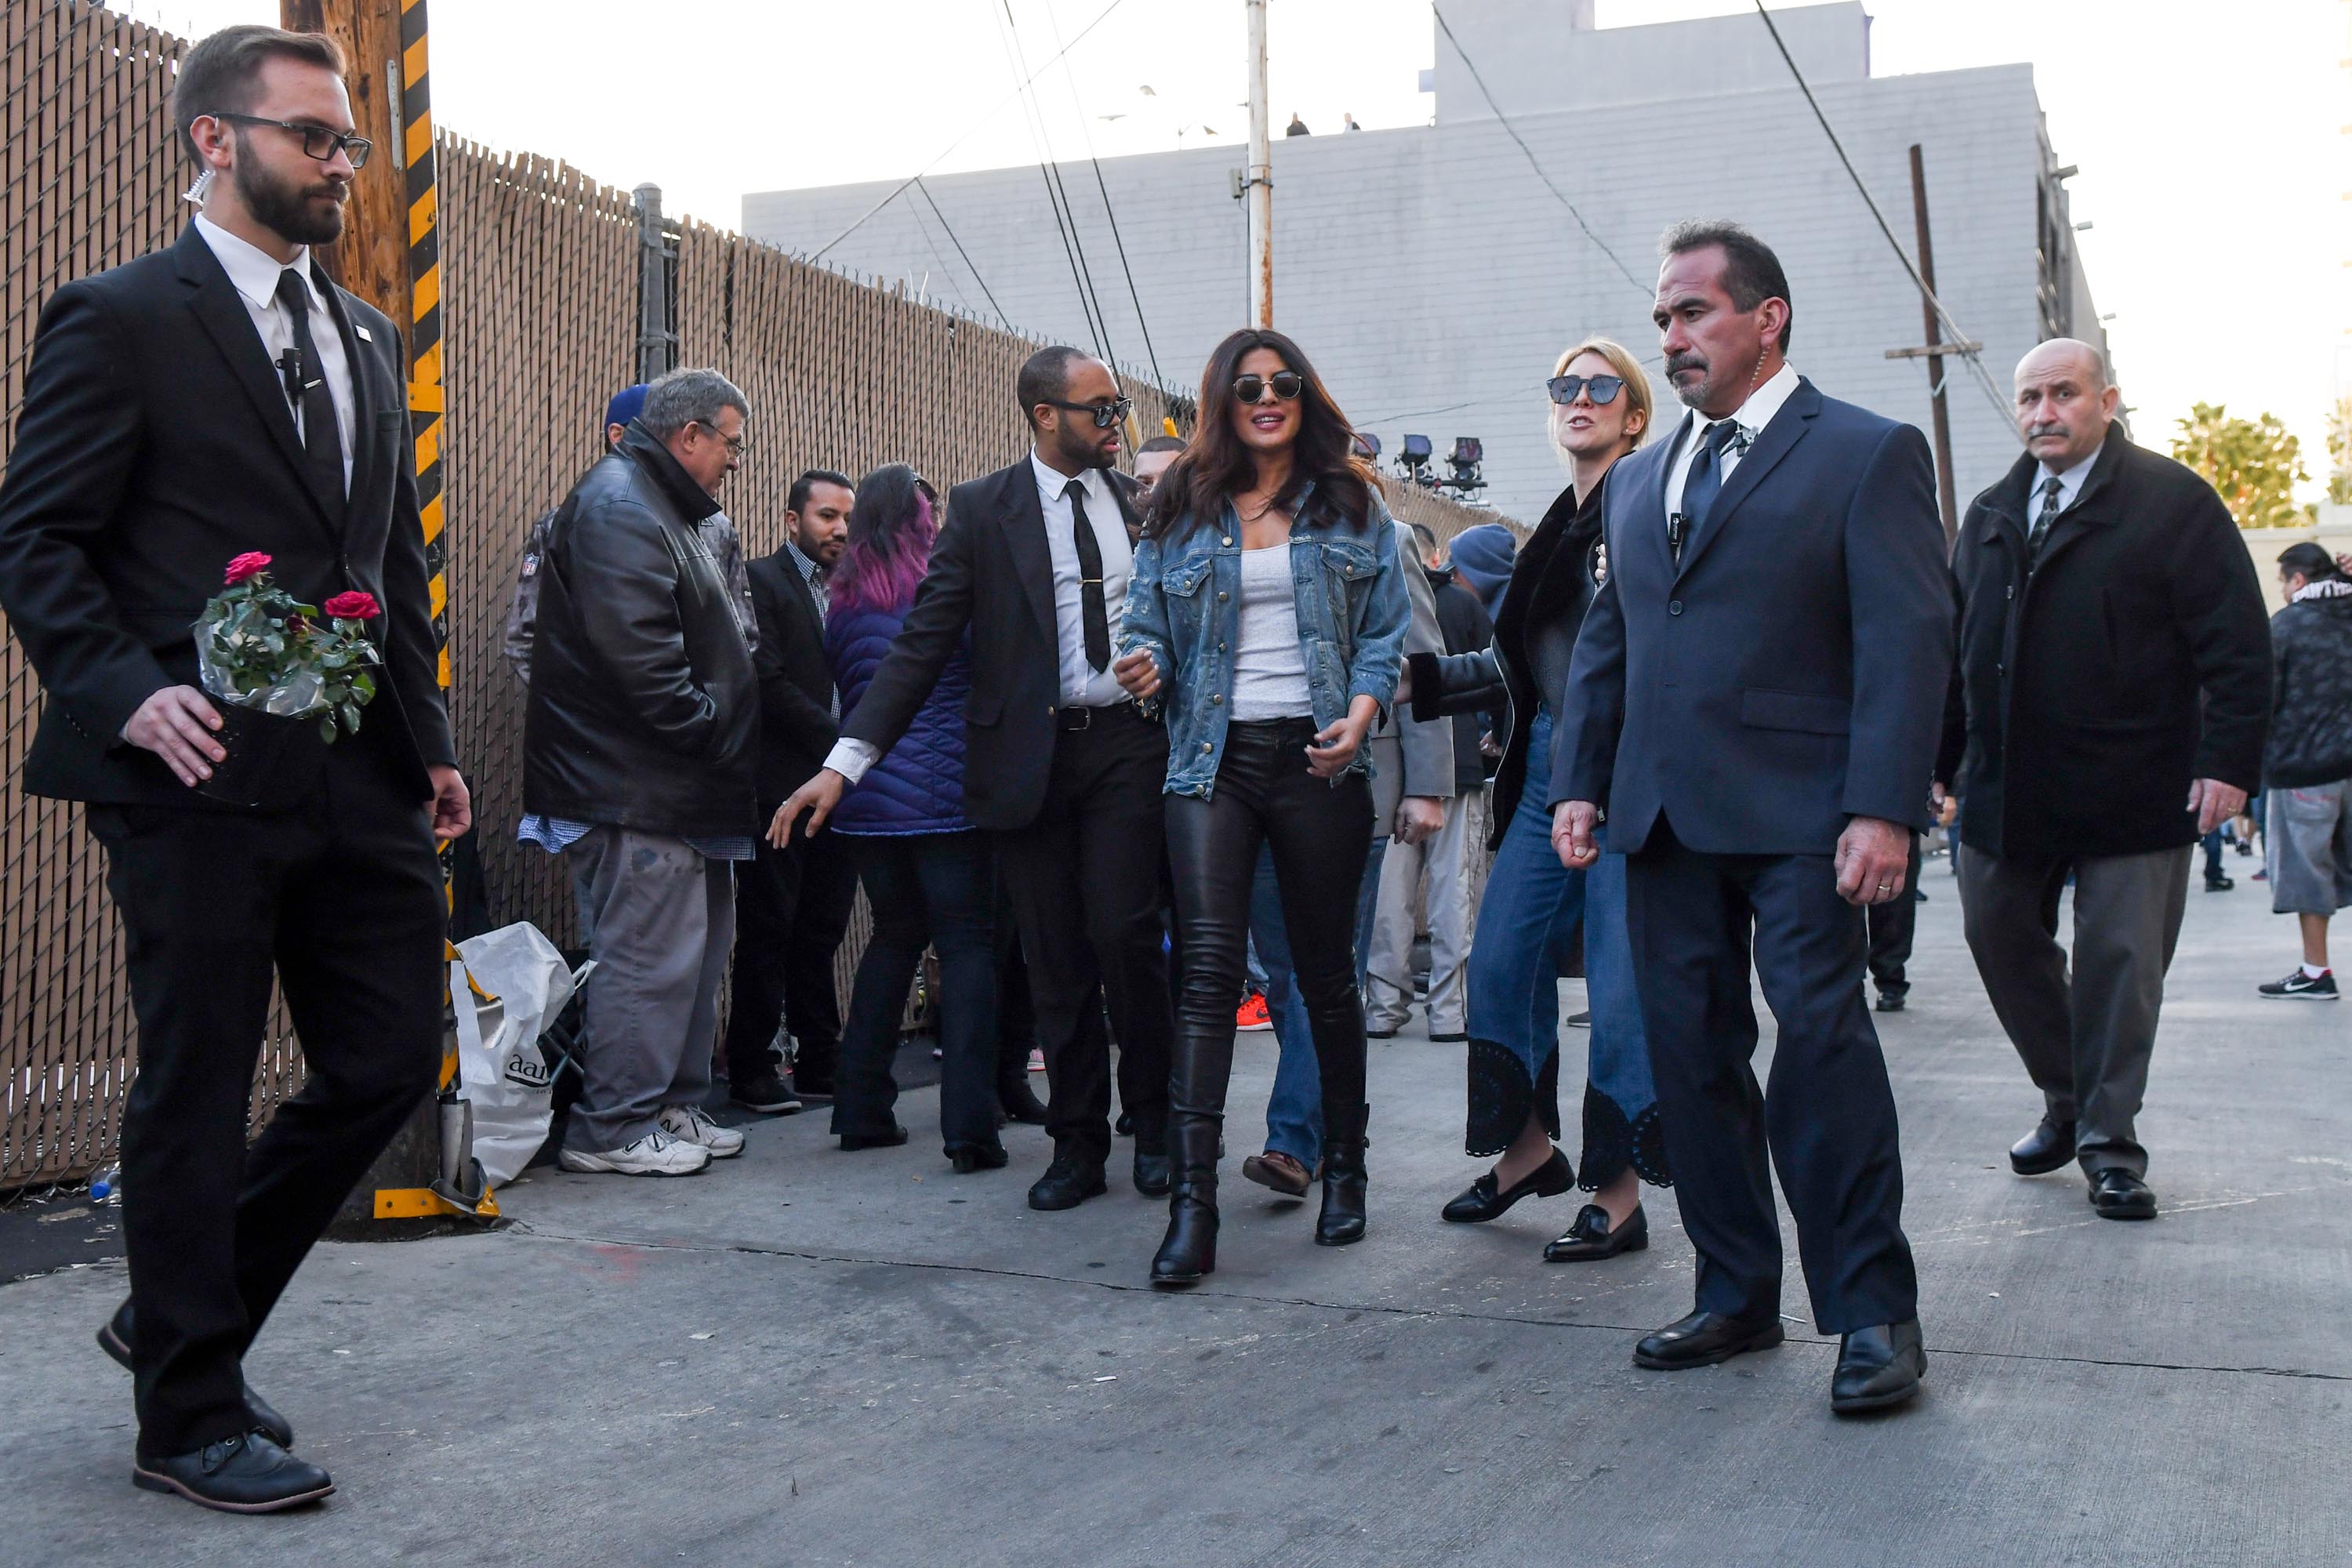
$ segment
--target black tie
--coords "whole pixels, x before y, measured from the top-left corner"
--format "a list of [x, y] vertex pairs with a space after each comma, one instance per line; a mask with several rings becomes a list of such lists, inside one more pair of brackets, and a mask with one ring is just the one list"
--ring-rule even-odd
[[2032, 526], [2028, 538], [2029, 560], [2037, 561], [2054, 521], [2062, 511], [2061, 498], [2063, 479], [2053, 475], [2045, 480], [2042, 486], [2043, 504]]
[[1103, 563], [1098, 542], [1091, 527], [1084, 503], [1083, 481], [1073, 478], [1063, 491], [1070, 502], [1076, 555], [1079, 565], [1081, 606], [1085, 647], [1089, 667], [1097, 673], [1108, 668], [1111, 654], [1106, 599], [1103, 585]]
[[306, 469], [317, 493], [340, 502], [345, 492], [342, 452], [332, 396], [309, 324], [310, 289], [294, 268], [282, 269], [275, 296], [290, 321], [298, 363], [287, 378], [288, 394], [300, 410]]
[[1703, 522], [1722, 488], [1721, 452], [1738, 435], [1740, 427], [1735, 419], [1725, 419], [1708, 425], [1703, 432], [1700, 447], [1686, 476], [1678, 520], [1670, 520], [1670, 541], [1676, 563], [1690, 534]]

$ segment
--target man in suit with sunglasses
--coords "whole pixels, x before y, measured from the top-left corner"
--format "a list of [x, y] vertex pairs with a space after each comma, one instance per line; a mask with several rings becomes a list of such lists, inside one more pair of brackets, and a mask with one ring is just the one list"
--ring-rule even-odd
[[[337, 46], [328, 37], [247, 25], [213, 34], [181, 62], [173, 109], [180, 140], [203, 170], [203, 210], [173, 247], [61, 288], [43, 311], [0, 505], [0, 604], [43, 682], [47, 702], [24, 771], [26, 794], [83, 802], [122, 921], [141, 1059], [122, 1115], [123, 1219], [131, 1294], [98, 1337], [135, 1374], [137, 1485], [231, 1511], [265, 1513], [317, 1500], [334, 1489], [326, 1470], [289, 1453], [291, 1427], [243, 1382], [240, 1361], [311, 1245], [377, 1153], [434, 1085], [441, 1058], [445, 894], [433, 847], [467, 829], [470, 809], [439, 687], [399, 337], [389, 320], [329, 280], [310, 248], [339, 237], [352, 174], [371, 147], [355, 135]], [[302, 722], [254, 788], [230, 791], [247, 738], [200, 689], [192, 626], [233, 556], [266, 553], [274, 582], [308, 604], [358, 592], [382, 607], [367, 623], [383, 665], [358, 729], [329, 745]], [[302, 1046], [307, 1081], [247, 1148], [247, 1103], [275, 972]]]
[[1008, 468], [950, 490], [945, 524], [905, 626], [821, 770], [785, 804], [788, 820], [807, 811], [812, 833], [866, 770], [903, 734], [953, 651], [970, 637], [973, 691], [967, 715], [966, 816], [996, 837], [1001, 869], [1018, 921], [1050, 1088], [1048, 1124], [1056, 1156], [1027, 1200], [1036, 1210], [1064, 1210], [1106, 1190], [1112, 1077], [1104, 1009], [1118, 1042], [1118, 1096], [1135, 1128], [1134, 1185], [1146, 1195], [1166, 1194], [1170, 1177], [1164, 1141], [1172, 1025], [1160, 904], [1161, 795], [1168, 763], [1165, 730], [1128, 700], [1110, 667], [1132, 556], [1135, 482], [1115, 470], [1128, 405], [1108, 366], [1068, 347], [1036, 353], [1020, 371], [1015, 392], [1034, 437], [1031, 451]]
[[[1570, 867], [1591, 865], [1601, 810], [1608, 812], [1607, 853], [1628, 856], [1628, 921], [1668, 1155], [1697, 1261], [1696, 1310], [1640, 1342], [1636, 1364], [1664, 1371], [1700, 1366], [1781, 1342], [1781, 1248], [1770, 1184], [1776, 1168], [1794, 1218], [1816, 1326], [1842, 1339], [1830, 1401], [1840, 1415], [1888, 1406], [1916, 1396], [1925, 1368], [1913, 1258], [1901, 1226], [1902, 1176], [1895, 1099], [1863, 994], [1865, 909], [1906, 897], [1912, 834], [1924, 829], [1953, 643], [1952, 591], [1926, 441], [1917, 430], [1823, 396], [1788, 364], [1790, 290], [1771, 249], [1736, 224], [1690, 222], [1666, 232], [1654, 310], [1669, 380], [1691, 414], [1611, 472], [1603, 520], [1611, 569], [1580, 634], [1559, 721], [1552, 781], [1555, 844]], [[1779, 1025], [1767, 1096], [1748, 1064], [1759, 1040], [1750, 992], [1750, 960]]]

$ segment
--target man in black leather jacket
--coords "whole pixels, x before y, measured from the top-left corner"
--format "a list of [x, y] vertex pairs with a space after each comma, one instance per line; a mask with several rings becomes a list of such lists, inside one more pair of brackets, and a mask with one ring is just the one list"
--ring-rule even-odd
[[742, 1138], [705, 1115], [719, 994], [733, 932], [732, 862], [753, 858], [760, 697], [752, 657], [720, 566], [709, 553], [698, 524], [719, 509], [712, 493], [740, 462], [748, 405], [741, 393], [714, 370], [678, 370], [651, 384], [643, 413], [572, 492], [550, 530], [526, 734], [523, 840], [584, 859], [593, 922], [583, 1089], [559, 1159], [567, 1171], [685, 1175], [741, 1150]]

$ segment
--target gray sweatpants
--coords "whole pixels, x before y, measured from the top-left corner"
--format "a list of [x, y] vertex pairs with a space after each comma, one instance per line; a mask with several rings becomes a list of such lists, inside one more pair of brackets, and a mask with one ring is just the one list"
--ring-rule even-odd
[[659, 1110], [670, 1104], [700, 1103], [711, 1086], [719, 999], [733, 937], [732, 863], [706, 858], [682, 839], [608, 826], [599, 826], [565, 850], [584, 884], [595, 968], [586, 984], [583, 1094], [571, 1112], [565, 1142], [583, 1152], [606, 1152], [635, 1141], [654, 1128]]
[[[1963, 845], [1958, 868], [1967, 940], [1997, 1016], [2044, 1098], [2051, 1121], [2076, 1123], [2077, 1158], [2087, 1174], [2116, 1166], [2144, 1177], [2148, 1156], [2135, 1136], [2135, 1120], [2144, 1098], [2166, 976], [2183, 919], [2193, 845], [2138, 855], [2106, 857], [1993, 857]], [[2056, 941], [2059, 905], [2069, 870], [2075, 876], [2072, 978], [2066, 951]]]

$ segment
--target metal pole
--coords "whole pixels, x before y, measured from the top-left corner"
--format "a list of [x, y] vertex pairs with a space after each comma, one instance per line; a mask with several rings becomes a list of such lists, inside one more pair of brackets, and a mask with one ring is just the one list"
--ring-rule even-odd
[[673, 268], [677, 253], [667, 236], [662, 211], [662, 194], [659, 185], [649, 183], [636, 186], [632, 194], [639, 222], [640, 269], [639, 294], [638, 382], [650, 383], [676, 367], [677, 340], [672, 325]]
[[1250, 242], [1250, 318], [1258, 328], [1273, 327], [1272, 284], [1273, 279], [1271, 145], [1267, 81], [1266, 0], [1244, 0], [1248, 21], [1250, 133], [1246, 186]]
[[[1926, 356], [1931, 388], [1933, 445], [1937, 469], [1940, 514], [1948, 547], [1956, 542], [1958, 525], [1955, 478], [1953, 473], [1947, 391], [1942, 356], [1932, 354]], [[1916, 218], [1919, 273], [1930, 296], [1937, 290], [1921, 146], [1913, 143], [1909, 149], [1909, 163]], [[1927, 344], [1935, 345], [1941, 341], [1936, 310], [1927, 295], [1921, 297]]]

